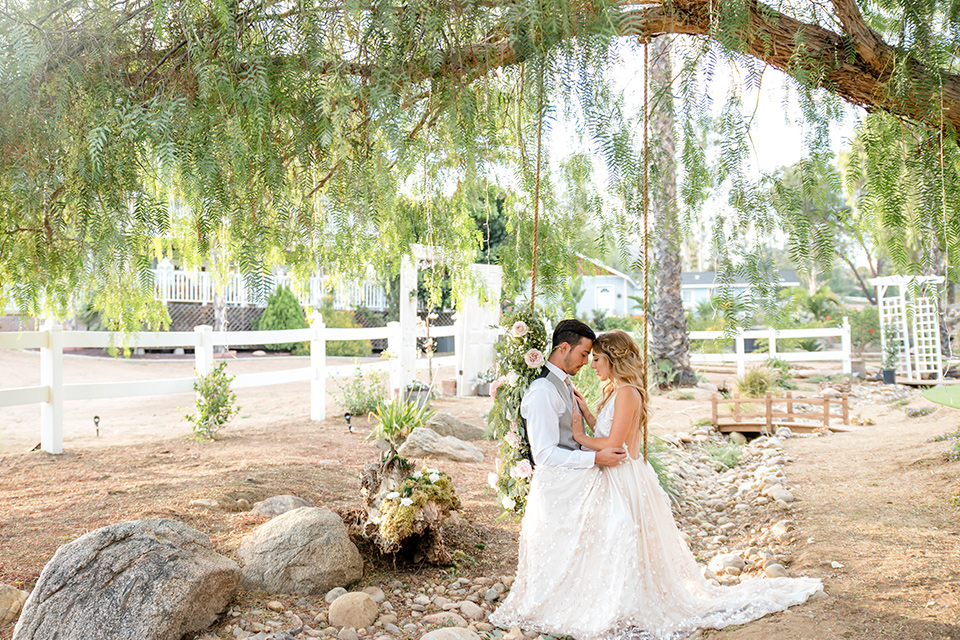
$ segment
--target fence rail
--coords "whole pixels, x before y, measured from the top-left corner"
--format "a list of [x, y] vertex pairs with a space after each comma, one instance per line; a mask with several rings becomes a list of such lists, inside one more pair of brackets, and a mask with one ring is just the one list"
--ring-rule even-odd
[[[388, 307], [385, 289], [381, 284], [372, 281], [334, 283], [321, 276], [313, 276], [304, 284], [288, 276], [265, 276], [264, 291], [260, 293], [249, 287], [241, 274], [232, 274], [222, 285], [221, 298], [227, 306], [265, 306], [267, 296], [281, 286], [288, 286], [303, 306], [321, 306], [325, 298], [332, 298], [332, 307], [340, 310], [364, 307], [376, 311], [384, 311]], [[157, 268], [151, 270], [154, 276], [156, 298], [165, 302], [180, 302], [204, 304], [212, 303], [217, 285], [209, 272], [180, 270], [169, 268]]]
[[[40, 349], [41, 385], [0, 390], [0, 407], [30, 404], [41, 404], [41, 449], [51, 453], [61, 453], [63, 449], [63, 402], [68, 401], [188, 393], [193, 391], [195, 378], [185, 378], [94, 383], [63, 383], [63, 348], [193, 348], [197, 376], [207, 375], [213, 367], [214, 347], [235, 344], [269, 344], [299, 342], [311, 342], [310, 366], [271, 372], [237, 374], [230, 385], [235, 389], [310, 381], [311, 420], [323, 420], [326, 409], [325, 379], [353, 376], [359, 367], [362, 372], [379, 371], [389, 375], [391, 389], [400, 389], [405, 371], [457, 364], [456, 356], [416, 358], [406, 364], [398, 359], [362, 364], [326, 366], [326, 342], [332, 340], [344, 341], [386, 339], [390, 353], [401, 355], [401, 323], [393, 322], [381, 328], [326, 328], [319, 316], [315, 314], [308, 329], [245, 332], [214, 332], [210, 326], [200, 325], [191, 332], [144, 332], [127, 335], [105, 332], [63, 331], [60, 325], [47, 321], [39, 332], [0, 333], [0, 349]], [[457, 336], [459, 325], [430, 328], [430, 337]], [[418, 337], [426, 337], [426, 328], [413, 328]]]
[[[704, 353], [691, 350], [690, 358], [691, 364], [736, 364], [738, 376], [745, 375], [747, 362], [761, 362], [774, 357], [790, 362], [841, 362], [844, 374], [852, 372], [851, 348], [851, 333], [848, 321], [845, 317], [843, 323], [839, 328], [801, 329], [779, 330], [774, 328], [740, 331], [733, 335], [734, 351], [725, 353]], [[840, 349], [810, 352], [778, 351], [777, 340], [801, 338], [828, 338], [840, 337]], [[730, 335], [722, 331], [691, 331], [689, 335], [690, 340], [709, 340], [720, 341], [729, 340]], [[768, 341], [767, 351], [747, 352], [745, 342], [749, 339], [764, 339]]]

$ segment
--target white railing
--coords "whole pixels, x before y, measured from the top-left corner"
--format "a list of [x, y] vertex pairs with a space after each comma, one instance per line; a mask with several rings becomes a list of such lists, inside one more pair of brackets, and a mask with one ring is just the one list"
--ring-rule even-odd
[[[241, 344], [270, 344], [310, 341], [309, 366], [272, 372], [237, 374], [231, 384], [232, 389], [310, 381], [311, 420], [324, 420], [326, 411], [325, 379], [354, 376], [359, 366], [362, 371], [383, 371], [389, 373], [390, 389], [398, 390], [416, 369], [456, 365], [457, 356], [418, 358], [410, 362], [394, 359], [379, 362], [334, 366], [326, 366], [326, 341], [341, 341], [387, 339], [389, 353], [402, 354], [401, 342], [403, 330], [397, 321], [380, 328], [327, 328], [316, 313], [311, 319], [311, 326], [305, 329], [249, 332], [216, 332], [208, 325], [197, 326], [193, 332], [144, 332], [127, 335], [105, 332], [64, 331], [60, 325], [47, 321], [39, 332], [0, 332], [0, 349], [40, 349], [41, 382], [39, 386], [0, 389], [0, 407], [29, 404], [41, 404], [41, 448], [50, 453], [63, 453], [63, 401], [186, 393], [194, 391], [194, 377], [131, 382], [123, 381], [100, 383], [63, 383], [63, 349], [72, 347], [91, 348], [168, 348], [185, 347], [194, 349], [196, 376], [206, 375], [213, 368], [213, 347]], [[431, 337], [458, 336], [459, 325], [430, 328]], [[426, 329], [412, 327], [418, 337], [425, 337]], [[463, 348], [455, 340], [456, 348]]]
[[[747, 362], [761, 362], [774, 357], [790, 362], [822, 362], [837, 361], [842, 362], [843, 373], [852, 373], [851, 354], [851, 335], [849, 323], [845, 317], [842, 327], [835, 328], [777, 330], [773, 328], [740, 331], [733, 335], [734, 351], [725, 353], [709, 353], [697, 352], [691, 349], [690, 360], [692, 364], [727, 364], [736, 363], [738, 376], [744, 376]], [[777, 351], [777, 340], [801, 338], [821, 338], [824, 337], [837, 337], [841, 338], [839, 349], [818, 351]], [[722, 331], [693, 331], [688, 333], [690, 340], [727, 340], [730, 336]], [[768, 341], [768, 351], [745, 352], [745, 343], [746, 339], [764, 339]]]
[[[324, 277], [314, 276], [303, 284], [288, 276], [265, 276], [265, 295], [258, 295], [247, 286], [241, 274], [231, 274], [223, 284], [221, 296], [227, 306], [264, 306], [268, 295], [282, 285], [288, 285], [303, 305], [317, 307], [321, 305], [325, 297], [332, 297], [334, 309], [353, 309], [364, 307], [376, 311], [387, 310], [386, 292], [382, 285], [368, 281], [360, 283], [356, 282], [328, 283]], [[209, 272], [157, 268], [152, 270], [154, 277], [156, 298], [165, 302], [210, 303], [214, 300], [215, 284]]]

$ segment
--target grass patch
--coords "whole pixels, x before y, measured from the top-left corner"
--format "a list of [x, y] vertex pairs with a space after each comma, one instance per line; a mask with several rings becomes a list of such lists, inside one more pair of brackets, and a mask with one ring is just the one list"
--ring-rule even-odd
[[730, 469], [738, 464], [743, 452], [742, 446], [728, 440], [723, 440], [719, 441], [712, 441], [706, 442], [701, 445], [702, 450], [707, 453], [713, 463], [715, 468], [719, 471]]

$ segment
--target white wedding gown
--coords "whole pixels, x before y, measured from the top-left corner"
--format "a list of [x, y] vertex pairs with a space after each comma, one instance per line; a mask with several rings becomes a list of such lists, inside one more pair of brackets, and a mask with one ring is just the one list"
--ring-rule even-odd
[[[678, 640], [701, 628], [719, 628], [744, 623], [800, 603], [822, 588], [821, 581], [811, 578], [750, 579], [731, 587], [713, 586], [704, 579], [673, 518], [668, 497], [660, 488], [655, 471], [641, 458], [611, 468], [567, 469], [538, 465], [535, 470], [521, 531], [517, 575], [508, 597], [489, 620], [500, 628], [518, 627], [543, 633], [569, 635], [579, 640]], [[598, 416], [595, 431], [598, 437], [608, 436], [612, 425], [614, 402], [612, 397]]]

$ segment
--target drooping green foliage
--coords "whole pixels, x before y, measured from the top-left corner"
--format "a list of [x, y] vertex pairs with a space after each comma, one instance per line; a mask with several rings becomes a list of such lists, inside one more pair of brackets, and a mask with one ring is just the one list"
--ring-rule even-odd
[[[829, 129], [843, 99], [875, 110], [863, 122], [847, 179], [858, 186], [855, 200], [900, 269], [914, 272], [949, 260], [960, 244], [955, 193], [958, 154], [953, 129], [960, 121], [960, 81], [954, 73], [960, 12], [946, 0], [775, 5], [739, 2], [632, 3], [611, 0], [365, 1], [276, 3], [259, 0], [78, 0], [14, 0], [0, 14], [0, 297], [35, 315], [69, 316], [81, 291], [113, 326], [162, 325], [166, 313], [153, 298], [149, 265], [167, 249], [189, 268], [204, 263], [219, 279], [235, 268], [257, 289], [273, 265], [286, 264], [300, 279], [322, 268], [335, 275], [355, 276], [367, 268], [391, 274], [412, 241], [447, 248], [455, 298], [471, 289], [465, 266], [486, 243], [473, 215], [503, 174], [515, 180], [516, 194], [497, 204], [509, 240], [497, 257], [514, 289], [528, 277], [536, 239], [538, 287], [555, 292], [568, 274], [586, 222], [598, 217], [600, 199], [555, 180], [549, 142], [559, 117], [573, 118], [583, 133], [583, 146], [604, 159], [609, 196], [599, 223], [625, 254], [634, 252], [643, 204], [642, 115], [632, 111], [610, 72], [616, 60], [637, 61], [636, 37], [657, 37], [672, 30], [692, 37], [674, 39], [678, 81], [651, 96], [652, 103], [676, 98], [682, 229], [690, 226], [710, 195], [726, 194], [727, 206], [711, 219], [717, 264], [725, 274], [716, 307], [731, 318], [773, 296], [770, 258], [750, 243], [781, 225], [801, 239], [790, 246], [796, 260], [823, 255], [822, 237], [806, 236], [796, 211], [775, 212], [770, 186], [751, 164], [750, 106], [744, 98], [765, 76], [765, 64], [791, 74], [792, 99], [803, 115], [810, 162], [821, 168], [830, 162]], [[709, 81], [723, 66], [736, 66], [742, 82], [715, 96]], [[736, 275], [748, 276], [757, 300], [736, 302], [729, 293]], [[580, 164], [567, 172], [582, 183], [590, 178]], [[542, 215], [534, 235], [533, 210]]]

